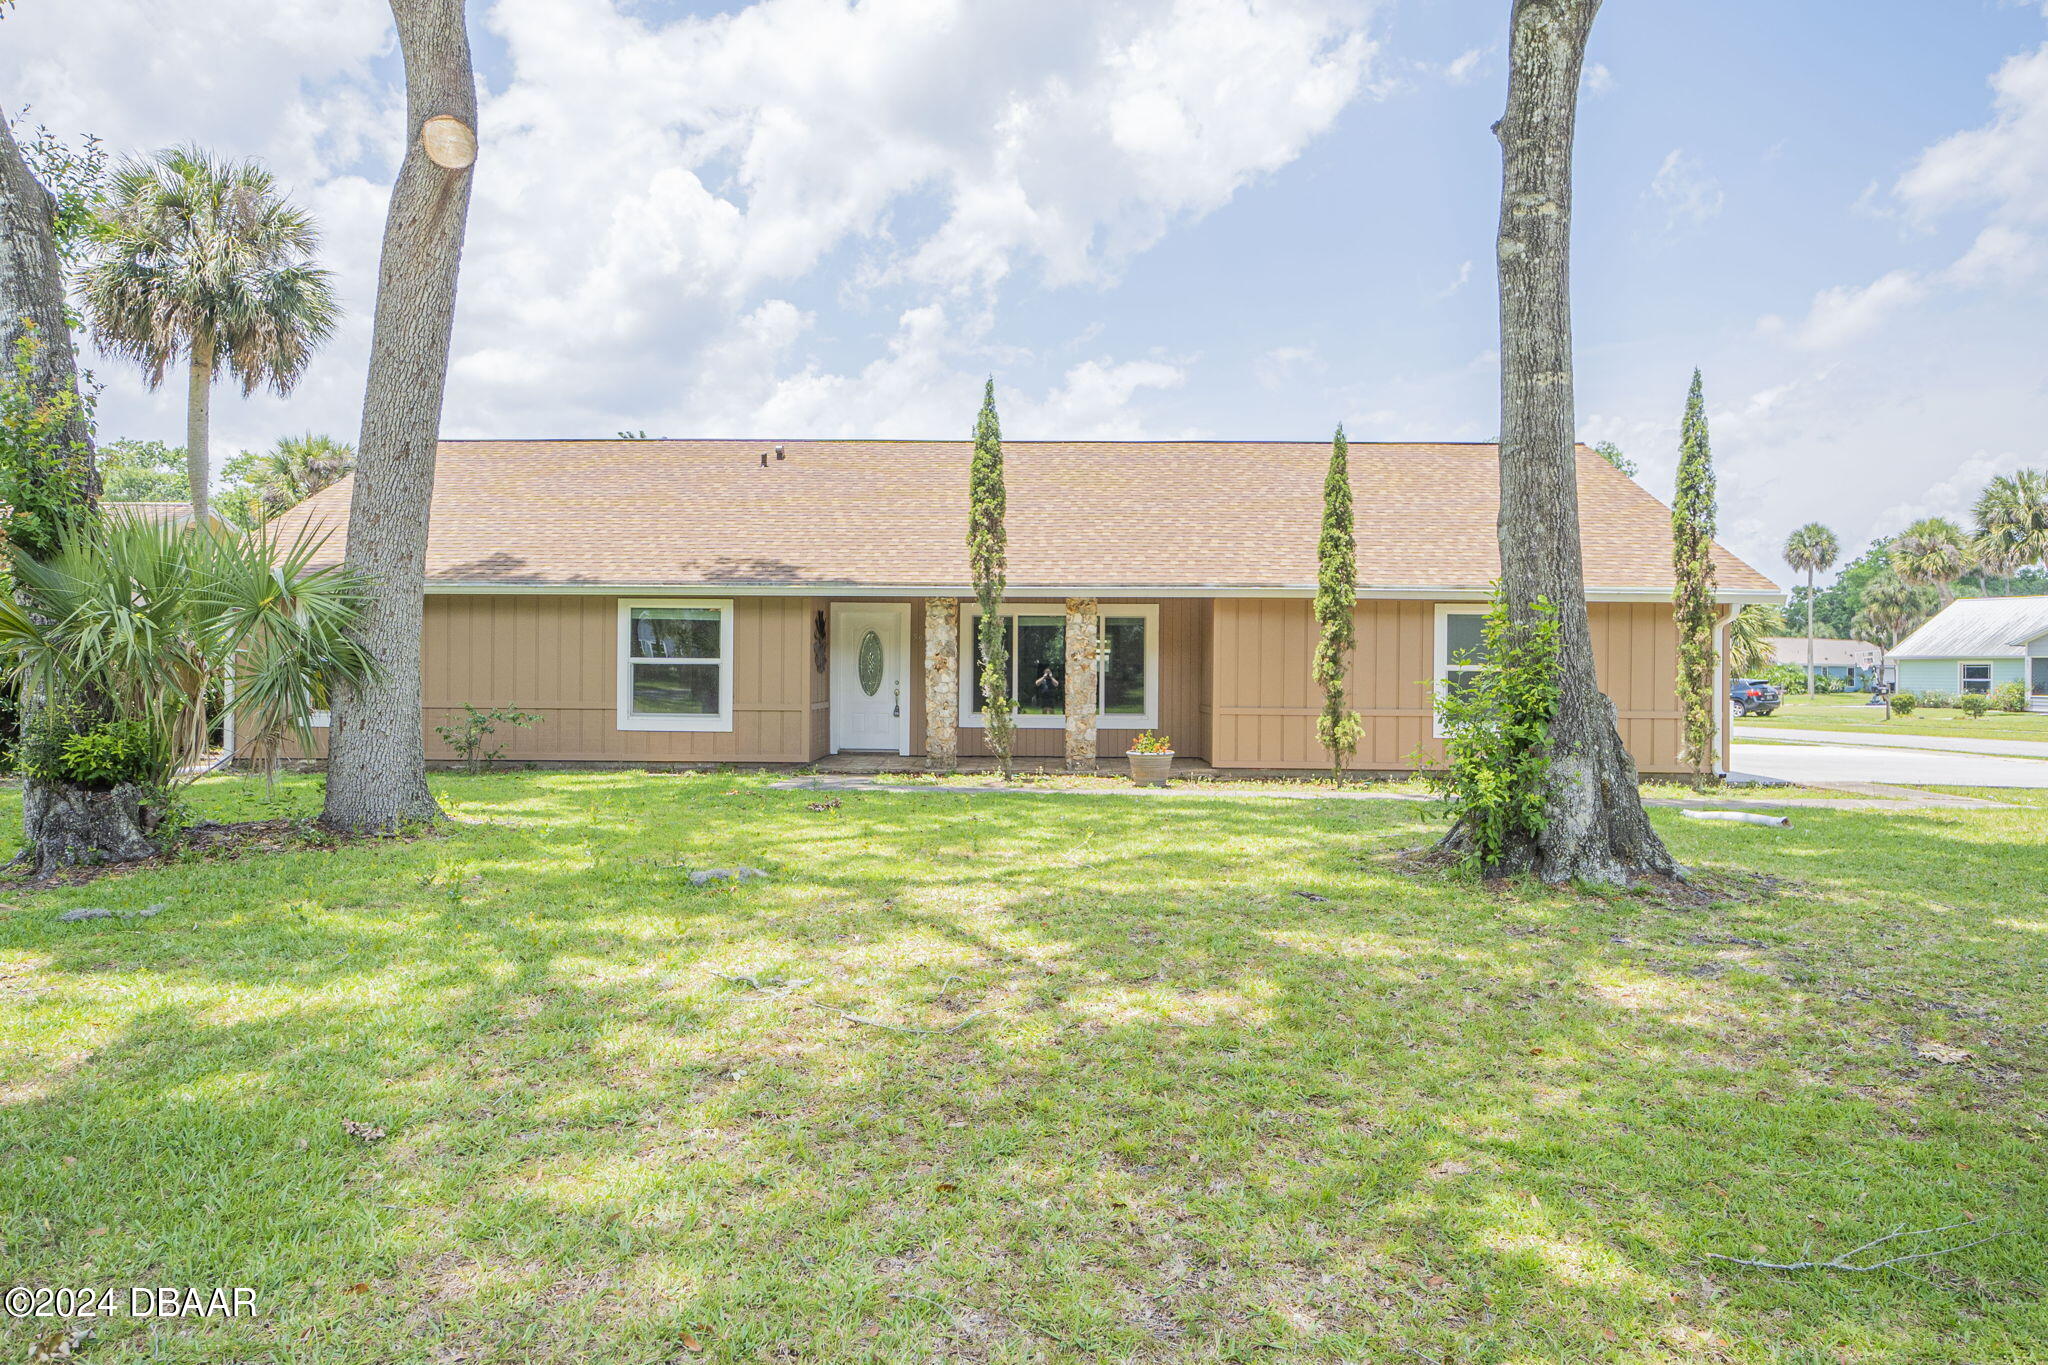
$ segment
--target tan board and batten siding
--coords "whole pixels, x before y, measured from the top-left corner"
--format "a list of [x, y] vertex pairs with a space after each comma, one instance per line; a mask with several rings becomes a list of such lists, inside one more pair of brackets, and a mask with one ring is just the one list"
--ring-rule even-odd
[[[829, 672], [816, 667], [814, 614], [830, 609], [828, 598], [741, 596], [734, 598], [733, 727], [729, 732], [628, 731], [617, 728], [617, 597], [595, 595], [430, 595], [426, 601], [423, 720], [432, 757], [451, 757], [433, 729], [460, 716], [464, 704], [516, 707], [543, 717], [531, 730], [500, 730], [506, 760], [535, 762], [802, 763], [825, 756], [830, 742]], [[1314, 738], [1319, 699], [1308, 671], [1315, 639], [1311, 603], [1296, 598], [1160, 599], [1160, 725], [1182, 754], [1234, 770], [1318, 770], [1328, 762]], [[1437, 604], [1426, 601], [1370, 601], [1359, 604], [1352, 702], [1366, 723], [1353, 768], [1387, 772], [1411, 767], [1414, 754], [1440, 755], [1429, 721]], [[1623, 737], [1644, 772], [1681, 772], [1675, 685], [1676, 631], [1668, 605], [1595, 603], [1590, 610], [1600, 683], [1617, 705]], [[1015, 753], [1026, 760], [1058, 758], [1064, 740], [1061, 729], [1019, 729]], [[923, 753], [924, 709], [921, 688], [906, 688], [913, 756]], [[911, 677], [917, 676], [923, 650], [923, 614], [916, 598], [909, 602]], [[1103, 727], [1098, 748], [1106, 757], [1121, 753], [1134, 731]], [[987, 755], [980, 729], [962, 728], [960, 753]]]

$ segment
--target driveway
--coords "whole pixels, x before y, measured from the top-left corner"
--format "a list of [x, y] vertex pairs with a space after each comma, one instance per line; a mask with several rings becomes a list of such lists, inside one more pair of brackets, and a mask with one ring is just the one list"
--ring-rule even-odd
[[[2048, 761], [2005, 755], [1863, 744], [1832, 735], [1825, 743], [1732, 743], [1731, 767], [1737, 772], [1802, 784], [1869, 782], [1890, 784], [2036, 788], [2048, 788]], [[1968, 743], [1933, 739], [1936, 744]]]

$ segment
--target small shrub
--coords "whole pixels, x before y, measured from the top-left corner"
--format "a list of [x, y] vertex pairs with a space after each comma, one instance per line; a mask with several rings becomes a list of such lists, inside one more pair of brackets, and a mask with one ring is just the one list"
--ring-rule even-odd
[[1892, 711], [1898, 715], [1910, 715], [1919, 703], [1919, 699], [1913, 692], [1901, 692], [1893, 695], [1890, 703]]
[[1971, 692], [1963, 694], [1956, 699], [1956, 708], [1968, 718], [1973, 720], [1983, 717], [1991, 707], [1990, 697], [1984, 693]]
[[1826, 673], [1817, 673], [1815, 680], [1815, 694], [1820, 695], [1831, 695], [1840, 690], [1840, 685], [1836, 679]]
[[528, 730], [543, 717], [506, 707], [482, 709], [465, 702], [464, 716], [459, 724], [435, 726], [435, 732], [463, 762], [466, 770], [473, 773], [482, 771], [503, 754], [503, 745], [487, 747], [488, 740], [501, 724]]
[[1950, 709], [1956, 704], [1952, 695], [1936, 690], [1929, 689], [1919, 695], [1919, 704], [1929, 709]]
[[25, 728], [16, 755], [22, 775], [40, 782], [108, 789], [124, 784], [147, 782], [160, 768], [162, 745], [145, 721], [101, 718], [77, 706], [48, 705], [39, 709]]
[[1989, 693], [1989, 700], [1992, 708], [2003, 713], [2023, 713], [2027, 706], [2027, 695], [2024, 687], [2017, 679], [2000, 684]]
[[1554, 606], [1540, 598], [1535, 604], [1536, 620], [1525, 629], [1511, 622], [1504, 600], [1497, 593], [1484, 624], [1485, 664], [1462, 689], [1442, 689], [1435, 704], [1446, 737], [1444, 767], [1425, 768], [1422, 775], [1456, 825], [1469, 830], [1482, 868], [1496, 865], [1514, 833], [1539, 831], [1543, 826], [1543, 788], [1549, 764], [1546, 744], [1559, 699], [1558, 632]]
[[1770, 683], [1786, 693], [1803, 692], [1805, 688], [1805, 671], [1803, 665], [1782, 663], [1769, 666], [1749, 676]]

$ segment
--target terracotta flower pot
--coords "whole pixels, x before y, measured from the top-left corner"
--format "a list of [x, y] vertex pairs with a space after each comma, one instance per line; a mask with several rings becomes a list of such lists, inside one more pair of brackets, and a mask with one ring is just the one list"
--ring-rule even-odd
[[1127, 752], [1134, 786], [1167, 786], [1174, 755], [1172, 751], [1158, 752]]

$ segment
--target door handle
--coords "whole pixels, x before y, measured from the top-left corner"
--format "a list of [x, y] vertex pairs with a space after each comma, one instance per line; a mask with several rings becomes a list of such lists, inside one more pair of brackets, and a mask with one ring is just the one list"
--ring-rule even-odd
[[894, 683], [894, 704], [892, 708], [892, 718], [901, 718], [901, 682], [900, 678]]

